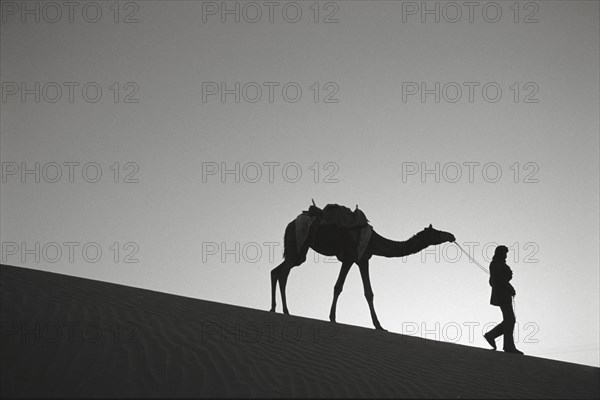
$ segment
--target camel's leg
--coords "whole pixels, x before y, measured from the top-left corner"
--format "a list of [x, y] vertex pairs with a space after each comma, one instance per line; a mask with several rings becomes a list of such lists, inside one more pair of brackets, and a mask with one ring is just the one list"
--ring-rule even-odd
[[302, 264], [306, 260], [306, 256], [309, 248], [308, 243], [303, 244], [299, 250], [296, 246], [295, 229], [295, 223], [289, 223], [284, 236], [285, 246], [284, 255], [285, 259], [282, 263], [271, 271], [271, 289], [272, 301], [271, 312], [275, 312], [276, 306], [276, 286], [278, 281], [280, 288], [284, 315], [289, 313], [287, 306], [286, 295], [285, 291], [288, 277], [291, 269]]
[[279, 278], [279, 284], [283, 309], [283, 313], [287, 315], [289, 315], [289, 311], [287, 306], [286, 293], [285, 291], [288, 277], [292, 267], [291, 263], [288, 267], [283, 269]]
[[287, 259], [283, 263], [281, 271], [278, 277], [283, 309], [283, 314], [289, 315], [289, 311], [287, 306], [286, 293], [286, 286], [288, 277], [290, 272], [292, 268], [300, 265], [306, 261], [306, 256], [309, 248], [308, 245], [303, 245], [299, 251], [296, 258], [292, 262]]
[[374, 306], [374, 294], [371, 286], [369, 274], [369, 264], [368, 260], [358, 263], [364, 288], [364, 294], [369, 306], [370, 311], [373, 323], [376, 329], [380, 330], [384, 330], [381, 325], [376, 314]]
[[[271, 291], [272, 299], [271, 312], [276, 312], [276, 289], [277, 283], [280, 279], [283, 272], [287, 269], [288, 271], [286, 275], [286, 279], [289, 273], [289, 269], [291, 269], [291, 265], [292, 263], [285, 259], [282, 263], [271, 271]], [[281, 288], [281, 281], [280, 286]]]
[[332, 304], [329, 318], [331, 322], [336, 322], [336, 310], [338, 298], [341, 293], [343, 289], [343, 286], [351, 266], [352, 266], [353, 262], [344, 262], [342, 264], [338, 278], [334, 287], [334, 295]]

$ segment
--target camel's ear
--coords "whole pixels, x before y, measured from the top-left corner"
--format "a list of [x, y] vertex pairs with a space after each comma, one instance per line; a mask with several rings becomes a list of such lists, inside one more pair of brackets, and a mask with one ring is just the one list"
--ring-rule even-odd
[[313, 198], [312, 200], [311, 198], [313, 206], [317, 207], [316, 206], [316, 205]]
[[432, 224], [430, 224], [428, 228], [431, 229], [432, 229]]

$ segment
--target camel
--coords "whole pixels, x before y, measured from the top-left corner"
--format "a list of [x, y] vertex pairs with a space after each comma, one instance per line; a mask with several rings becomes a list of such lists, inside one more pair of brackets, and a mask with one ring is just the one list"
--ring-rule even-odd
[[305, 260], [309, 248], [320, 254], [327, 256], [334, 256], [342, 263], [338, 278], [334, 287], [333, 300], [329, 316], [331, 322], [336, 322], [336, 308], [338, 299], [342, 291], [345, 280], [352, 265], [356, 263], [359, 267], [364, 289], [364, 295], [367, 301], [374, 327], [378, 330], [384, 330], [379, 321], [374, 306], [374, 294], [371, 286], [369, 274], [369, 261], [372, 256], [393, 257], [402, 257], [417, 253], [430, 246], [455, 241], [454, 234], [434, 229], [431, 224], [405, 241], [393, 241], [382, 236], [373, 230], [366, 248], [358, 260], [356, 234], [351, 233], [351, 228], [343, 227], [333, 224], [323, 225], [315, 224], [311, 227], [309, 237], [299, 246], [296, 240], [296, 219], [286, 226], [284, 238], [284, 261], [271, 271], [271, 293], [272, 297], [271, 312], [276, 312], [276, 286], [279, 281], [283, 310], [284, 314], [289, 315], [285, 291], [288, 277], [292, 268], [301, 265]]

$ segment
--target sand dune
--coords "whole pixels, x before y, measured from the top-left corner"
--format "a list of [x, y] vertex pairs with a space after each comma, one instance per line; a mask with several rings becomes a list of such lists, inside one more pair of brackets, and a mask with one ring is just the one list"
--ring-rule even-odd
[[358, 327], [272, 313], [91, 280], [11, 266], [1, 266], [1, 341], [0, 372], [2, 397], [309, 397], [480, 398], [600, 398], [600, 369], [592, 367], [435, 341]]

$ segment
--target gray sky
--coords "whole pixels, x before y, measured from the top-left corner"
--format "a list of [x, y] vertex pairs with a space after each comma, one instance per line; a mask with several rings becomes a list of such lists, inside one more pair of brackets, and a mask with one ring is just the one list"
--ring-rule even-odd
[[[516, 295], [518, 347], [527, 354], [599, 366], [599, 2], [592, 1], [477, 2], [471, 10], [461, 2], [409, 2], [376, 1], [298, 2], [224, 2], [176, 1], [99, 2], [2, 2], [1, 45], [1, 154], [2, 162], [1, 222], [2, 262], [260, 309], [270, 308], [270, 270], [280, 263], [284, 227], [314, 199], [320, 207], [332, 202], [363, 209], [378, 234], [403, 241], [429, 224], [453, 233], [464, 248], [471, 246], [475, 259], [487, 266], [495, 243], [508, 245]], [[451, 244], [403, 259], [371, 259], [371, 278], [380, 321], [387, 330], [477, 346], [487, 346], [481, 337], [485, 324], [501, 320], [499, 308], [490, 306], [488, 278]], [[287, 287], [290, 313], [326, 320], [340, 263], [309, 252], [308, 262], [292, 271]], [[338, 304], [338, 322], [372, 327], [357, 268], [351, 271]]]

